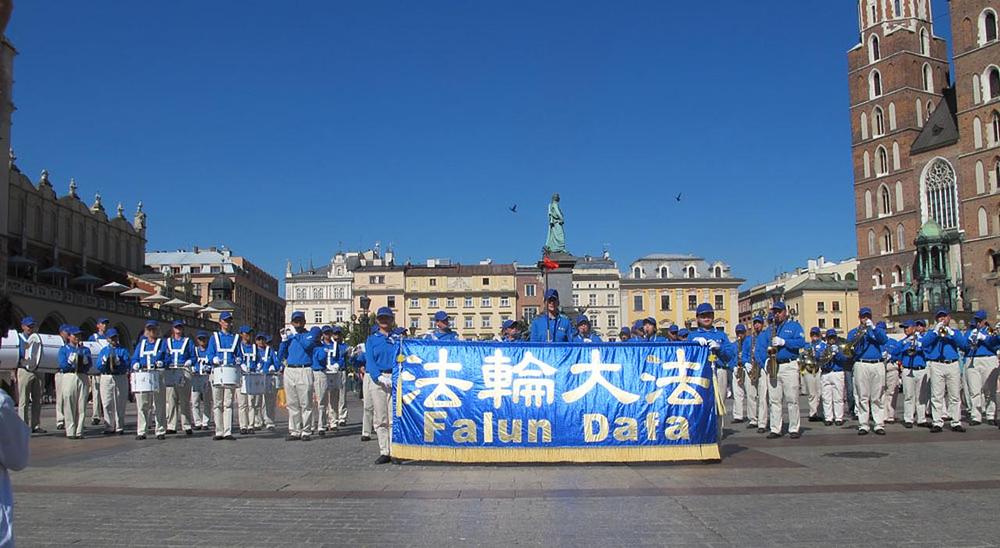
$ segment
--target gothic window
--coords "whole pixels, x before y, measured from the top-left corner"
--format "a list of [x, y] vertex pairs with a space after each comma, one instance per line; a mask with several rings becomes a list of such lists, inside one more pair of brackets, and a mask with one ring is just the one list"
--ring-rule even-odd
[[989, 87], [988, 92], [988, 96], [989, 100], [1000, 98], [1000, 69], [994, 67], [989, 71], [988, 82]]
[[878, 21], [877, 8], [875, 0], [869, 0], [868, 3], [869, 25], [874, 25]]
[[295, 298], [299, 300], [307, 298], [306, 297], [306, 289], [304, 288], [296, 288], [295, 291]]
[[902, 270], [898, 265], [893, 267], [892, 274], [892, 284], [895, 286], [901, 284], [903, 279], [902, 274]]
[[992, 119], [992, 139], [991, 146], [997, 146], [1000, 142], [1000, 112], [994, 111]]
[[323, 289], [318, 287], [317, 288], [313, 288], [313, 299], [318, 300], [323, 299]]
[[917, 99], [915, 105], [916, 118], [917, 122], [917, 126], [921, 128], [923, 127], [924, 120], [923, 113], [923, 104], [921, 99]]
[[976, 149], [982, 148], [983, 144], [982, 126], [982, 122], [979, 117], [976, 117], [973, 122], [973, 133], [974, 145]]
[[878, 36], [873, 34], [870, 39], [869, 48], [870, 58], [870, 62], [873, 63], [881, 59], [880, 50], [880, 45]]
[[896, 245], [900, 251], [904, 250], [906, 246], [905, 241], [905, 231], [904, 227], [902, 223], [897, 225], [896, 234]]
[[874, 287], [883, 287], [883, 275], [881, 269], [875, 269], [872, 276], [873, 280]]
[[887, 150], [881, 146], [876, 150], [876, 175], [879, 176], [886, 175], [889, 171], [889, 163]]
[[991, 10], [985, 10], [981, 17], [981, 43], [986, 43], [996, 41], [998, 35], [997, 30], [997, 18], [996, 13]]
[[978, 236], [987, 236], [989, 232], [988, 217], [986, 209], [981, 206], [978, 211]]
[[894, 0], [894, 13], [896, 17], [901, 17], [902, 15], [902, 9], [901, 0]]
[[871, 165], [870, 156], [868, 152], [869, 151], [865, 151], [863, 155], [863, 171], [865, 179], [871, 177]]
[[933, 78], [932, 71], [930, 65], [925, 63], [923, 66], [923, 87], [924, 91], [929, 92], [933, 92], [934, 88]]
[[895, 185], [895, 191], [896, 209], [895, 207], [896, 212], [902, 212], [904, 207], [903, 194], [903, 186], [901, 181], [897, 181]]
[[893, 253], [892, 235], [889, 229], [885, 228], [882, 235], [882, 248], [881, 250], [883, 254]]
[[893, 170], [899, 170], [901, 167], [901, 160], [899, 142], [894, 142], [892, 146], [893, 166]]
[[873, 99], [882, 96], [882, 80], [879, 71], [873, 70], [870, 75], [869, 79], [870, 89], [870, 99]]
[[929, 55], [930, 45], [930, 40], [929, 35], [926, 29], [921, 29], [920, 38], [920, 53], [923, 55]]
[[[981, 82], [980, 78], [978, 74], [974, 74], [972, 83], [973, 101], [974, 104], [978, 104], [982, 101], [981, 93], [982, 91], [981, 86]], [[986, 91], [989, 93], [989, 90]]]
[[897, 126], [896, 117], [896, 110], [894, 102], [890, 102], [888, 109], [889, 109], [889, 130], [891, 131], [896, 130]]
[[879, 107], [875, 107], [872, 117], [873, 133], [873, 137], [879, 137], [885, 134], [884, 119], [883, 110]]
[[984, 165], [982, 161], [977, 161], [975, 169], [975, 174], [976, 190], [977, 194], [983, 194], [986, 192], [985, 175], [985, 169]]
[[990, 192], [996, 192], [1000, 183], [1000, 156], [995, 161], [993, 171], [992, 169], [991, 177]]
[[876, 253], [875, 234], [874, 230], [869, 229], [867, 240], [868, 246], [868, 252], [869, 256], [874, 256]]
[[890, 191], [886, 185], [882, 185], [880, 188], [879, 197], [879, 203], [880, 215], [891, 215], [892, 211], [891, 204]]
[[865, 211], [865, 218], [871, 218], [873, 214], [872, 199], [872, 194], [870, 190], [866, 190], [864, 198], [865, 204], [864, 203]]
[[956, 206], [956, 174], [950, 163], [942, 159], [937, 159], [931, 165], [924, 176], [923, 187], [924, 187], [927, 216], [937, 222], [944, 229], [957, 228], [958, 224], [958, 214]]

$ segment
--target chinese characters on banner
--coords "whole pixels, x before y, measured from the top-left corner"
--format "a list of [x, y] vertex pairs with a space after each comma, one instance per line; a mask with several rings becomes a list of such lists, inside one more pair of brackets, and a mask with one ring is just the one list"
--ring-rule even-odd
[[692, 344], [515, 344], [402, 340], [400, 347], [401, 360], [394, 374], [392, 442], [392, 455], [402, 458], [462, 462], [603, 462], [694, 460], [716, 460], [720, 458], [716, 396], [706, 349]]

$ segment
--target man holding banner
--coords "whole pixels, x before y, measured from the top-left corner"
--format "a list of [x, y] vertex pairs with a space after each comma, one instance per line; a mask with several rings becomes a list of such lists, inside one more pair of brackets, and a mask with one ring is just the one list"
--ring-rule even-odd
[[715, 316], [713, 306], [708, 303], [701, 303], [696, 310], [697, 327], [691, 334], [691, 341], [701, 346], [708, 347], [710, 354], [708, 359], [713, 368], [717, 390], [716, 393], [720, 400], [724, 400], [728, 390], [729, 364], [734, 355], [734, 348], [724, 331], [717, 329], [714, 325]]
[[390, 430], [391, 424], [390, 405], [392, 385], [392, 372], [396, 365], [397, 340], [393, 335], [394, 314], [390, 307], [380, 307], [376, 314], [377, 330], [367, 338], [365, 345], [366, 351], [366, 372], [365, 381], [368, 385], [368, 389], [364, 396], [366, 400], [370, 397], [373, 408], [373, 426], [378, 440], [380, 455], [374, 464], [383, 464], [391, 462], [390, 453]]

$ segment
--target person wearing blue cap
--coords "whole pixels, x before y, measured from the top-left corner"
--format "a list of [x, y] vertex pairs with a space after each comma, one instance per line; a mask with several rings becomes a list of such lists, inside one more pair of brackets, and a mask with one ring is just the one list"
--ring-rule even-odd
[[658, 334], [657, 322], [654, 317], [648, 317], [642, 320], [642, 342], [652, 342], [656, 343], [661, 342], [667, 342], [667, 339]]
[[690, 330], [686, 328], [680, 328], [677, 333], [677, 341], [687, 341], [690, 334]]
[[128, 400], [128, 382], [127, 378], [131, 356], [128, 350], [121, 345], [117, 330], [112, 328], [104, 333], [108, 344], [100, 351], [94, 367], [99, 373], [98, 381], [101, 385], [101, 391], [103, 414], [106, 424], [105, 435], [124, 434], [125, 413]]
[[798, 355], [806, 343], [803, 329], [799, 323], [789, 318], [787, 307], [783, 302], [777, 301], [770, 306], [774, 321], [768, 330], [762, 332], [757, 343], [757, 361], [762, 364], [767, 364], [771, 348], [776, 367], [760, 377], [767, 379], [767, 396], [769, 407], [769, 439], [780, 438], [782, 434], [783, 422], [783, 403], [788, 409], [788, 431], [790, 439], [800, 438], [800, 410], [799, 406], [800, 388], [800, 375], [798, 361]]
[[44, 346], [40, 337], [35, 331], [35, 321], [30, 315], [21, 319], [21, 331], [18, 335], [17, 342], [18, 346], [17, 375], [18, 412], [25, 424], [30, 426], [33, 433], [47, 433], [40, 425], [43, 390], [43, 375], [37, 372], [42, 358]]
[[922, 341], [927, 361], [930, 379], [932, 423], [931, 432], [937, 433], [943, 430], [945, 416], [950, 417], [951, 429], [956, 432], [964, 432], [965, 428], [961, 422], [961, 371], [959, 367], [959, 352], [968, 350], [968, 341], [963, 333], [950, 327], [951, 320], [950, 311], [942, 309], [935, 314], [936, 326], [928, 330]]
[[256, 340], [258, 361], [258, 370], [265, 374], [266, 378], [265, 392], [257, 414], [259, 422], [254, 425], [272, 432], [276, 429], [277, 392], [281, 385], [282, 364], [278, 359], [278, 352], [271, 344], [272, 338], [269, 334], [258, 333]]
[[[900, 384], [901, 367], [895, 357], [898, 351], [899, 342], [888, 336], [883, 349], [883, 361], [885, 372], [885, 386], [882, 407], [884, 414], [884, 424], [894, 424], [896, 416], [896, 409], [898, 401], [898, 395]], [[889, 331], [886, 322], [881, 321], [876, 324], [876, 328], [880, 329], [884, 332]]]
[[628, 340], [633, 343], [637, 343], [642, 342], [643, 338], [643, 320], [639, 319], [634, 322], [631, 327], [631, 338]]
[[82, 344], [81, 330], [77, 327], [71, 326], [67, 331], [70, 340], [60, 349], [58, 357], [58, 366], [63, 375], [62, 387], [65, 408], [66, 434], [67, 438], [77, 440], [83, 438], [83, 433], [86, 409], [87, 387], [87, 374], [92, 365], [92, 356], [90, 350]]
[[319, 336], [315, 331], [305, 331], [305, 314], [301, 311], [294, 311], [291, 316], [292, 328], [283, 334], [278, 353], [279, 362], [285, 363], [283, 381], [286, 397], [286, 405], [289, 417], [287, 441], [309, 441], [311, 436], [312, 413], [311, 412], [314, 395], [312, 364], [312, 355], [319, 341]]
[[667, 329], [667, 333], [666, 340], [670, 342], [676, 342], [680, 340], [679, 337], [680, 328], [677, 324], [673, 324]]
[[848, 347], [853, 353], [854, 360], [853, 377], [855, 392], [855, 404], [859, 420], [858, 435], [865, 435], [869, 433], [873, 422], [876, 435], [884, 435], [885, 412], [884, 408], [885, 374], [884, 355], [889, 349], [887, 345], [888, 339], [884, 329], [880, 329], [872, 320], [872, 310], [863, 306], [859, 311], [859, 326], [847, 333]]
[[530, 342], [568, 342], [572, 331], [570, 321], [560, 310], [559, 292], [551, 287], [544, 292], [545, 312], [532, 321], [530, 327]]
[[[263, 415], [264, 399], [267, 388], [267, 379], [264, 372], [274, 360], [274, 354], [266, 343], [266, 336], [262, 333], [257, 333], [246, 325], [248, 335], [241, 334], [240, 352], [241, 356], [241, 368], [244, 374], [243, 380], [246, 381], [239, 392], [238, 400], [239, 408], [239, 418], [241, 430], [245, 429], [247, 434], [255, 434], [257, 429], [264, 428], [264, 419]], [[251, 386], [250, 379], [254, 379], [259, 383], [250, 391]], [[248, 337], [251, 341], [249, 347], [243, 343]], [[245, 394], [243, 392], [258, 392]]]
[[514, 320], [508, 319], [503, 321], [501, 328], [501, 341], [506, 342], [516, 342], [521, 340], [521, 338], [517, 323]]
[[449, 315], [444, 311], [439, 311], [434, 314], [433, 319], [435, 323], [435, 329], [424, 336], [423, 338], [428, 340], [443, 341], [454, 341], [459, 340], [458, 335], [451, 328]]
[[329, 403], [326, 415], [328, 427], [332, 432], [347, 424], [348, 412], [346, 403], [347, 383], [347, 369], [350, 362], [349, 345], [345, 343], [343, 329], [339, 326], [333, 326], [331, 334], [332, 340], [337, 346], [339, 369], [332, 373], [327, 373], [328, 381], [328, 399]]
[[631, 338], [631, 330], [627, 327], [622, 327], [619, 332], [618, 342], [625, 343], [629, 342]]
[[165, 340], [164, 350], [167, 358], [165, 371], [166, 427], [166, 434], [176, 434], [179, 426], [189, 436], [193, 435], [192, 425], [191, 404], [193, 365], [196, 359], [194, 352], [195, 343], [184, 333], [185, 323], [181, 320], [177, 320], [172, 323], [171, 334]]
[[341, 371], [346, 368], [346, 345], [334, 340], [334, 328], [328, 324], [321, 328], [321, 342], [313, 351], [312, 366], [315, 397], [312, 412], [314, 419], [314, 427], [319, 436], [325, 436], [328, 428], [332, 430], [336, 428], [336, 418], [331, 419], [331, 415], [336, 415], [331, 409], [330, 388], [337, 380]]
[[254, 423], [256, 419], [256, 412], [257, 394], [248, 394], [245, 382], [249, 376], [258, 373], [257, 369], [256, 348], [254, 330], [250, 325], [243, 325], [237, 330], [240, 341], [237, 350], [240, 361], [240, 368], [242, 373], [240, 389], [236, 390], [236, 403], [240, 435], [248, 435], [255, 434]]
[[[56, 430], [65, 430], [65, 407], [63, 401], [62, 379], [63, 373], [58, 370], [54, 376], [55, 388]], [[62, 340], [63, 345], [67, 344], [69, 340], [68, 330], [72, 327], [67, 324], [61, 324], [58, 329], [58, 333]]]
[[822, 393], [820, 362], [826, 351], [826, 344], [823, 339], [823, 331], [815, 326], [810, 329], [809, 341], [803, 350], [801, 356], [808, 356], [801, 370], [801, 375], [808, 401], [809, 409], [808, 422], [822, 422], [824, 418], [820, 417]]
[[601, 338], [598, 334], [592, 332], [590, 320], [584, 315], [579, 315], [576, 320], [576, 330], [570, 342], [579, 343], [599, 343], [603, 342]]
[[391, 462], [390, 453], [390, 431], [391, 425], [390, 402], [392, 383], [392, 372], [396, 365], [396, 356], [399, 339], [394, 333], [394, 314], [390, 307], [380, 307], [376, 314], [377, 331], [368, 337], [365, 344], [366, 352], [366, 390], [364, 400], [372, 402], [373, 424], [380, 450], [380, 456], [374, 463], [383, 464]]
[[239, 377], [238, 371], [241, 361], [238, 348], [240, 340], [233, 330], [234, 318], [232, 312], [223, 312], [219, 319], [220, 329], [212, 334], [207, 347], [208, 369], [211, 376], [213, 409], [213, 420], [215, 427], [214, 441], [229, 440], [235, 440], [232, 433], [235, 393], [238, 387]]
[[981, 310], [974, 313], [972, 325], [965, 336], [968, 341], [968, 350], [966, 354], [966, 381], [969, 397], [970, 426], [976, 426], [982, 423], [984, 414], [989, 425], [996, 425], [997, 369], [997, 352], [1000, 348], [1000, 339], [990, 326], [986, 311]]
[[729, 365], [735, 354], [735, 350], [724, 330], [715, 328], [715, 314], [714, 307], [708, 303], [701, 303], [696, 308], [696, 328], [690, 335], [690, 341], [709, 349], [709, 361], [712, 366], [719, 397], [724, 400], [727, 396], [729, 389]]
[[840, 426], [844, 424], [845, 384], [845, 377], [844, 366], [848, 359], [843, 353], [836, 329], [828, 329], [825, 333], [825, 347], [823, 353], [819, 355], [819, 366], [820, 364], [823, 414], [823, 419], [826, 426], [836, 425]]
[[[101, 402], [102, 400], [100, 392], [101, 384], [99, 375], [96, 368], [92, 368], [90, 373], [93, 377], [89, 383], [90, 388], [92, 425], [96, 426], [104, 422], [103, 408]], [[106, 340], [110, 321], [108, 318], [102, 317], [96, 320], [95, 326], [96, 330], [88, 339], [88, 341], [97, 342]]]
[[908, 429], [913, 428], [915, 424], [922, 427], [931, 427], [925, 414], [930, 398], [930, 390], [929, 383], [926, 373], [926, 359], [922, 343], [922, 339], [915, 321], [907, 321], [902, 324], [904, 331], [904, 337], [897, 346], [894, 358], [901, 364], [902, 370], [903, 410], [902, 419], [904, 427]]
[[195, 339], [195, 343], [193, 351], [194, 359], [192, 370], [192, 393], [191, 397], [192, 409], [193, 429], [199, 431], [208, 429], [212, 412], [212, 389], [210, 379], [211, 367], [207, 352], [210, 335], [205, 331], [197, 331]]
[[132, 368], [133, 372], [142, 371], [148, 372], [156, 378], [152, 385], [153, 391], [136, 392], [135, 397], [137, 409], [137, 440], [145, 440], [148, 431], [151, 418], [155, 417], [155, 435], [158, 440], [165, 439], [166, 422], [165, 403], [165, 393], [162, 373], [166, 359], [163, 339], [158, 336], [158, 323], [152, 320], [145, 323], [143, 337], [135, 347], [132, 357]]
[[748, 337], [747, 327], [742, 323], [735, 326], [735, 339], [733, 343], [735, 351], [731, 363], [733, 370], [732, 388], [733, 396], [732, 416], [734, 425], [746, 422], [756, 423], [756, 414], [755, 403], [751, 407], [748, 394], [751, 383], [747, 376], [750, 365], [749, 353], [750, 355], [752, 337]]
[[769, 380], [763, 369], [765, 365], [758, 360], [758, 344], [765, 344], [763, 335], [765, 331], [765, 319], [761, 316], [757, 316], [752, 319], [751, 331], [748, 335], [750, 348], [745, 355], [746, 382], [744, 387], [747, 393], [749, 413], [754, 413], [748, 422], [748, 428], [756, 427], [758, 435], [767, 432], [769, 416], [768, 390]]

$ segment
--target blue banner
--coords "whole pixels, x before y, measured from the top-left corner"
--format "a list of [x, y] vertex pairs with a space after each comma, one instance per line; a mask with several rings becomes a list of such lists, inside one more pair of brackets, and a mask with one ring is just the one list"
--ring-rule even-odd
[[459, 462], [622, 462], [720, 459], [717, 400], [709, 353], [706, 347], [685, 343], [625, 344], [557, 344], [531, 343], [447, 342], [404, 339], [393, 379], [392, 410], [392, 456], [407, 459]]

